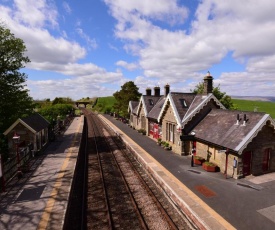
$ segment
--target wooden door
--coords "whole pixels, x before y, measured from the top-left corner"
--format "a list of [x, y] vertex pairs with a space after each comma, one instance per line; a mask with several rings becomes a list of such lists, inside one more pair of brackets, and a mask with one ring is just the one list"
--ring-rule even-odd
[[252, 152], [250, 151], [248, 151], [244, 153], [243, 156], [243, 175], [246, 176], [250, 175], [251, 173], [251, 164]]
[[269, 166], [270, 152], [270, 148], [268, 148], [264, 150], [263, 156], [262, 167], [263, 173], [268, 171], [269, 170]]

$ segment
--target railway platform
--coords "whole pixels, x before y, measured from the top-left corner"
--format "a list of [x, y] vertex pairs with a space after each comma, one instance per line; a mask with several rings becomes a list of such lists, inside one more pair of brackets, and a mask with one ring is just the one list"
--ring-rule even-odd
[[59, 136], [55, 141], [50, 143], [42, 153], [32, 159], [29, 172], [24, 174], [21, 179], [14, 178], [7, 186], [5, 192], [0, 194], [0, 229], [14, 230], [19, 229], [26, 229], [30, 230], [35, 229], [49, 229], [53, 230], [58, 229], [62, 229], [65, 213], [69, 197], [70, 190], [81, 140], [84, 122], [84, 116], [80, 117], [75, 117], [72, 122], [63, 135]]
[[147, 136], [142, 135], [122, 122], [108, 115], [100, 115], [105, 122], [123, 139], [126, 144], [136, 155], [139, 160], [147, 169], [175, 202], [200, 229], [240, 229], [244, 230], [257, 229], [275, 229], [275, 174], [269, 174], [252, 178], [249, 177], [238, 180], [233, 179], [231, 174], [226, 176], [219, 172], [214, 173], [204, 171], [201, 166], [191, 166], [191, 156], [181, 156], [168, 151], [157, 145], [155, 140], [153, 140]]

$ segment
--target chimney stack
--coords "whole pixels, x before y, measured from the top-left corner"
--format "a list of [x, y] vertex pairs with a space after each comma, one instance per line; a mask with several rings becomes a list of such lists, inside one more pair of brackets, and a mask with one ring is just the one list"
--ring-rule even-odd
[[212, 93], [213, 87], [213, 77], [211, 76], [209, 70], [207, 74], [204, 78], [204, 89], [203, 93], [204, 95], [208, 95], [208, 94]]
[[167, 97], [170, 91], [170, 85], [167, 83], [164, 87], [165, 97]]
[[246, 126], [247, 118], [246, 114], [244, 114], [243, 126]]
[[146, 88], [146, 96], [151, 96], [151, 88]]
[[240, 117], [239, 113], [238, 115], [237, 113], [237, 120], [236, 125], [239, 125]]
[[158, 86], [154, 87], [154, 96], [160, 96], [160, 88], [161, 87]]

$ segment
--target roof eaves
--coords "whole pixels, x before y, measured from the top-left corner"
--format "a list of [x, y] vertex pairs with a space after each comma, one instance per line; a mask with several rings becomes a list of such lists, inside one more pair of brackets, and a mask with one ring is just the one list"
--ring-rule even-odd
[[273, 125], [275, 128], [275, 123], [273, 119], [271, 118], [269, 114], [265, 114], [261, 119], [254, 127], [246, 136], [239, 144], [234, 150], [238, 152], [238, 153], [240, 156], [242, 152], [252, 140], [259, 132], [266, 123], [269, 120]]
[[171, 96], [170, 95], [172, 94], [169, 93], [165, 100], [160, 112], [159, 115], [157, 119], [158, 122], [160, 122], [162, 115], [164, 111], [164, 109], [166, 106], [169, 100], [170, 102], [171, 100]]
[[31, 132], [36, 133], [36, 131], [22, 120], [19, 118], [3, 133], [5, 136], [9, 133], [10, 133], [10, 131], [14, 129], [14, 127], [20, 123], [31, 131]]
[[131, 112], [132, 114], [133, 108], [132, 110], [132, 105], [131, 101], [129, 101], [128, 106], [128, 110], [127, 110], [129, 114]]
[[137, 116], [139, 113], [140, 109], [143, 102], [143, 95], [140, 99], [137, 110]]
[[170, 100], [172, 108], [173, 111], [178, 125], [181, 126], [181, 120], [177, 109], [172, 96], [171, 97], [171, 102]]
[[200, 109], [202, 109], [207, 103], [209, 101], [212, 99], [222, 108], [220, 109], [226, 109], [218, 99], [217, 99], [212, 93], [207, 96], [205, 96], [205, 98], [192, 112], [182, 119], [182, 126], [184, 126], [187, 122], [191, 120], [194, 115], [200, 111]]
[[145, 116], [146, 118], [148, 114], [148, 112], [146, 106], [145, 100], [143, 96], [143, 105]]

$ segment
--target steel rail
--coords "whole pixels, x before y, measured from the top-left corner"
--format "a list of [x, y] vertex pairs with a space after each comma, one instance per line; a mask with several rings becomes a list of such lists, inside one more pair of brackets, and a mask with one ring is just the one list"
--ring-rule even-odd
[[[114, 229], [114, 225], [113, 221], [111, 217], [110, 204], [108, 197], [108, 192], [106, 188], [106, 183], [103, 171], [103, 167], [101, 161], [100, 155], [98, 150], [97, 135], [97, 134], [101, 134], [101, 133], [94, 119], [90, 119], [90, 120], [93, 124], [92, 126], [92, 130], [94, 134], [94, 142], [97, 154], [97, 161], [98, 159], [100, 173], [103, 185], [103, 191], [105, 199], [105, 202], [107, 210], [106, 209], [109, 226], [110, 229]], [[90, 113], [91, 117], [95, 115], [91, 114]]]

